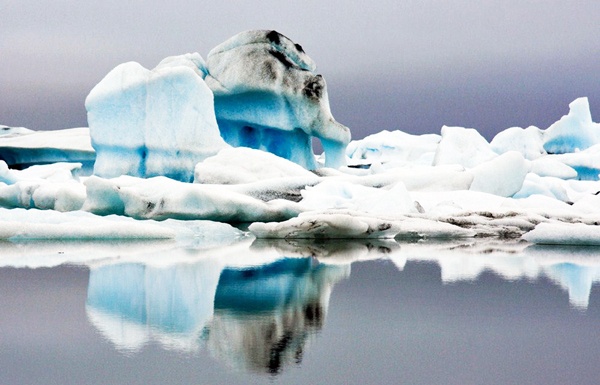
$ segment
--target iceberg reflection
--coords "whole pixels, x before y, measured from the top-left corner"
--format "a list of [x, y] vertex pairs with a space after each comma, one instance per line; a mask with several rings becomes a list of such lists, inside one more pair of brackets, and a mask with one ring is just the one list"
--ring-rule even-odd
[[194, 350], [198, 348], [197, 336], [213, 314], [214, 297], [222, 266], [212, 260], [203, 260], [194, 264], [181, 264], [165, 267], [155, 267], [139, 263], [110, 264], [91, 269], [88, 288], [87, 309], [89, 318], [107, 338], [120, 348], [133, 351], [137, 350], [154, 338], [159, 341], [166, 347], [187, 350]]
[[463, 281], [474, 281], [485, 271], [490, 271], [508, 281], [524, 279], [533, 281], [546, 277], [568, 292], [570, 305], [575, 308], [584, 309], [588, 307], [593, 285], [600, 282], [600, 247], [590, 246], [549, 246], [533, 245], [518, 241], [513, 242], [499, 241], [476, 242], [468, 240], [463, 242], [401, 244], [402, 254], [407, 261], [420, 262], [435, 262], [440, 266], [441, 278], [444, 283], [453, 283]]
[[196, 351], [204, 344], [213, 355], [235, 368], [258, 372], [277, 373], [287, 364], [300, 361], [307, 340], [322, 328], [326, 315], [330, 293], [335, 283], [349, 276], [350, 265], [325, 265], [312, 258], [284, 258], [263, 265], [246, 267], [228, 267], [217, 258], [200, 260], [194, 263], [180, 263], [169, 266], [153, 266], [142, 263], [122, 263], [101, 265], [90, 269], [86, 311], [90, 322], [119, 349], [133, 353], [152, 341], [159, 342], [164, 348], [185, 351]]
[[235, 368], [258, 372], [278, 373], [287, 364], [300, 363], [306, 342], [322, 328], [326, 316], [330, 294], [334, 284], [350, 275], [350, 265], [334, 266], [322, 264], [311, 258], [287, 258], [262, 267], [240, 270], [226, 269], [222, 272], [215, 298], [215, 312], [208, 329], [207, 346], [212, 354]]
[[330, 295], [335, 284], [350, 276], [351, 263], [376, 259], [391, 261], [401, 272], [408, 263], [434, 263], [439, 266], [442, 283], [473, 282], [487, 270], [507, 281], [548, 279], [568, 293], [571, 306], [578, 309], [587, 309], [594, 284], [600, 283], [600, 247], [554, 247], [533, 246], [523, 242], [466, 240], [447, 242], [423, 242], [401, 243], [391, 240], [342, 240], [325, 242], [296, 240], [247, 240], [224, 247], [200, 250], [192, 248], [161, 249], [154, 245], [135, 253], [89, 262], [90, 272], [86, 310], [90, 322], [119, 349], [128, 352], [136, 352], [148, 344], [157, 343], [165, 348], [192, 353], [204, 348], [217, 359], [238, 370], [263, 373], [278, 373], [291, 364], [300, 362], [307, 347], [323, 326], [327, 315]]

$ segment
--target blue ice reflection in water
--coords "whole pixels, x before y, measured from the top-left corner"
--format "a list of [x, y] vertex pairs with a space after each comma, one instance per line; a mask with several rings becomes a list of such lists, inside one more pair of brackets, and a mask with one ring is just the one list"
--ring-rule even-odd
[[91, 269], [88, 288], [87, 313], [91, 322], [117, 347], [132, 352], [138, 351], [151, 340], [159, 341], [165, 348], [192, 352], [204, 344], [212, 355], [224, 361], [234, 368], [257, 372], [278, 373], [284, 365], [300, 362], [307, 339], [322, 328], [331, 290], [336, 282], [349, 276], [350, 265], [323, 265], [313, 258], [284, 258], [263, 265], [240, 268], [227, 268], [217, 259], [207, 259], [191, 263], [154, 267], [138, 263], [109, 264]]
[[276, 260], [256, 266], [228, 267], [227, 262], [211, 257], [194, 262], [162, 266], [140, 263], [116, 263], [91, 268], [86, 309], [90, 322], [118, 348], [131, 352], [138, 351], [151, 341], [158, 341], [164, 348], [182, 351], [195, 351], [204, 347], [216, 358], [237, 369], [253, 372], [279, 373], [285, 366], [301, 362], [306, 343], [323, 328], [332, 289], [336, 283], [350, 276], [350, 263], [361, 259], [391, 259], [401, 271], [407, 262], [435, 262], [440, 266], [442, 282], [474, 281], [485, 271], [492, 271], [507, 280], [532, 279], [546, 276], [566, 290], [573, 308], [587, 308], [593, 284], [600, 280], [600, 262], [588, 249], [529, 246], [525, 254], [516, 253], [522, 248], [518, 244], [496, 250], [487, 243], [487, 249], [478, 250], [476, 245], [421, 244], [404, 244], [404, 253], [399, 253], [400, 245], [394, 242], [343, 242], [255, 241], [251, 248], [255, 252], [278, 249]]
[[[597, 331], [600, 318], [600, 247], [540, 247], [518, 242], [472, 241], [403, 243], [371, 241], [308, 242], [304, 241], [248, 241], [207, 249], [165, 243], [125, 244], [0, 244], [0, 383], [122, 384], [247, 383], [385, 383], [462, 384], [467, 383], [596, 384], [600, 374], [597, 358], [600, 351], [600, 335]], [[76, 264], [79, 268], [65, 267], [65, 263]]]

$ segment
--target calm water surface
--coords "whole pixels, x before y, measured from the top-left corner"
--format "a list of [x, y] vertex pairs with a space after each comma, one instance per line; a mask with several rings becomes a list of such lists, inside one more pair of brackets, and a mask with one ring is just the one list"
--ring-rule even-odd
[[415, 244], [340, 242], [316, 244], [277, 242], [250, 242], [213, 249], [130, 244], [123, 248], [80, 244], [0, 245], [0, 384], [245, 384], [252, 383], [355, 384], [374, 383], [439, 384], [596, 384], [600, 373], [600, 248], [543, 248], [517, 244]]

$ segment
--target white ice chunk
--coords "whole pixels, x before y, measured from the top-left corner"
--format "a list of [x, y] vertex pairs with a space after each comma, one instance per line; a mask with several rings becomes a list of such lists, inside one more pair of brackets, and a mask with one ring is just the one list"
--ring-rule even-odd
[[568, 223], [541, 223], [533, 230], [524, 235], [523, 239], [536, 244], [563, 245], [583, 245], [587, 246], [594, 245], [600, 246], [600, 225], [592, 226], [579, 223], [574, 224]]
[[528, 173], [519, 191], [513, 195], [513, 198], [525, 198], [534, 195], [542, 195], [566, 202], [571, 201], [562, 180], [554, 177], [542, 177], [532, 173]]
[[562, 179], [572, 179], [577, 177], [578, 175], [577, 171], [573, 168], [557, 160], [556, 157], [549, 156], [545, 156], [531, 161], [530, 166], [530, 172], [535, 174], [541, 177], [554, 177]]
[[347, 209], [372, 214], [392, 217], [397, 216], [401, 216], [407, 213], [418, 212], [413, 200], [403, 184], [399, 182], [387, 189], [368, 187], [342, 181], [330, 180], [326, 180], [315, 186], [306, 188], [302, 193], [302, 205], [313, 210], [338, 209]]
[[415, 164], [431, 165], [437, 146], [441, 139], [440, 135], [433, 134], [423, 135], [413, 135], [400, 131], [389, 131], [385, 130], [368, 136], [363, 139], [350, 142], [346, 150], [346, 154], [350, 159], [350, 164], [370, 164], [374, 162], [386, 163], [391, 162], [397, 163], [401, 162]]
[[571, 153], [552, 155], [551, 158], [557, 161], [561, 162], [577, 171], [577, 179], [584, 180], [598, 180], [600, 175], [600, 144], [596, 144], [582, 151]]
[[546, 218], [550, 218], [561, 219], [567, 221], [572, 221], [577, 218], [581, 218], [581, 213], [576, 210], [569, 204], [560, 200], [545, 195], [533, 194], [521, 199], [514, 199], [507, 201], [507, 207], [512, 207], [517, 210], [527, 212], [529, 216], [541, 215]]
[[510, 151], [517, 151], [521, 153], [525, 159], [532, 160], [547, 154], [543, 147], [543, 132], [538, 128], [534, 126], [530, 126], [526, 128], [512, 127], [500, 132], [494, 137], [490, 143], [491, 147], [496, 153], [501, 154]]
[[473, 182], [474, 174], [465, 170], [462, 166], [458, 165], [425, 166], [418, 165], [414, 166], [397, 167], [390, 169], [381, 174], [383, 176], [393, 176], [403, 183], [409, 191], [445, 191], [468, 190]]
[[126, 176], [112, 179], [105, 179], [93, 176], [86, 180], [87, 196], [83, 209], [97, 214], [118, 214], [140, 219], [164, 219], [168, 218], [185, 219], [204, 219], [228, 222], [251, 222], [261, 220], [283, 220], [298, 215], [303, 209], [297, 203], [281, 199], [276, 199], [266, 202], [235, 190], [235, 186], [228, 186], [192, 184], [177, 181], [163, 177], [144, 179]]
[[509, 151], [493, 159], [474, 167], [469, 171], [474, 174], [474, 178], [470, 188], [471, 190], [489, 193], [505, 197], [509, 197], [519, 191], [529, 170], [529, 167], [522, 155], [518, 152], [514, 151]]
[[470, 168], [492, 159], [498, 155], [492, 149], [486, 139], [474, 129], [468, 128], [442, 126], [441, 133], [442, 137], [435, 154], [433, 165], [458, 164]]
[[85, 188], [80, 182], [77, 174], [82, 164], [66, 163], [59, 163], [33, 166], [21, 171], [8, 169], [3, 161], [0, 161], [0, 206], [11, 208], [27, 208], [50, 209], [61, 211], [73, 211], [81, 208], [86, 196]]
[[221, 150], [217, 155], [210, 157], [196, 165], [194, 182], [208, 184], [236, 184], [256, 182], [262, 180], [293, 177], [316, 178], [316, 175], [295, 163], [267, 152], [241, 147], [237, 148], [230, 148]]
[[600, 218], [600, 194], [597, 192], [593, 194], [586, 194], [584, 195], [573, 203], [573, 209], [577, 210], [585, 214], [593, 214], [598, 215], [598, 218]]
[[410, 192], [413, 197], [424, 209], [426, 213], [440, 215], [448, 215], [460, 213], [471, 212], [499, 211], [508, 200], [508, 199], [500, 196], [488, 193], [475, 191], [445, 191], [443, 192]]

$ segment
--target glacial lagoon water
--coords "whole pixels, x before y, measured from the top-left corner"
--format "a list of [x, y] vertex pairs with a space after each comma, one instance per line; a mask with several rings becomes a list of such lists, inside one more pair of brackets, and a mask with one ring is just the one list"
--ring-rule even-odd
[[118, 247], [80, 244], [0, 245], [0, 383], [5, 384], [341, 384], [594, 384], [600, 377], [600, 267], [600, 248], [547, 248], [519, 243], [411, 243], [343, 241], [318, 243], [249, 241], [216, 249], [145, 244]]

